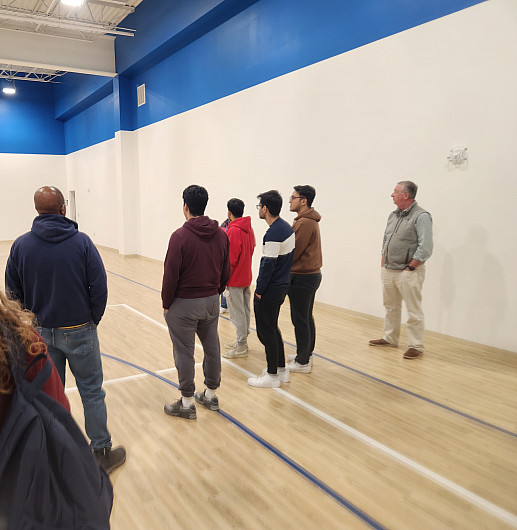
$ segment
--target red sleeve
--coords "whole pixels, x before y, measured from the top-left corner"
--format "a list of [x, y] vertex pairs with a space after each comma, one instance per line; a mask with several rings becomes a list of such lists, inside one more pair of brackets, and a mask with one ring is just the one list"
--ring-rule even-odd
[[[42, 388], [45, 393], [60, 403], [64, 408], [70, 412], [70, 404], [64, 392], [64, 388], [58, 373], [49, 355], [48, 358], [52, 366], [52, 371], [50, 376]], [[36, 363], [35, 363], [27, 373], [25, 378], [29, 381], [32, 381], [43, 367], [46, 359], [41, 359]], [[35, 332], [37, 338], [36, 343], [42, 343], [42, 353], [48, 354], [46, 346], [42, 338]], [[26, 357], [27, 365], [32, 361], [33, 357], [27, 353]], [[33, 349], [37, 352], [37, 346]]]
[[236, 232], [237, 229], [227, 231], [227, 235], [229, 240], [230, 250], [229, 248], [230, 254], [230, 266], [231, 272], [232, 274], [235, 268], [238, 263], [239, 259], [241, 253], [242, 241]]

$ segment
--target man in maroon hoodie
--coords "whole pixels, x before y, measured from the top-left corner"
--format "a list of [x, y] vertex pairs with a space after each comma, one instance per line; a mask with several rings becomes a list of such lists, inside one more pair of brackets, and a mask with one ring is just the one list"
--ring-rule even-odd
[[[177, 402], [165, 405], [164, 409], [167, 414], [188, 419], [196, 419], [196, 411], [194, 400], [211, 410], [219, 410], [219, 403], [215, 391], [220, 386], [221, 370], [220, 345], [218, 336], [219, 296], [224, 290], [230, 275], [229, 252], [229, 242], [226, 235], [219, 227], [217, 222], [208, 218], [204, 213], [208, 199], [207, 189], [192, 184], [183, 191], [183, 212], [187, 222], [171, 235], [164, 265], [164, 272], [162, 288], [162, 299], [165, 317], [173, 345], [173, 354], [179, 380], [179, 386], [182, 396]], [[203, 368], [206, 388], [203, 392], [195, 393], [194, 377], [195, 373], [194, 353], [196, 333], [200, 340], [204, 351]]]
[[230, 262], [231, 272], [227, 287], [227, 302], [230, 313], [230, 318], [236, 329], [236, 340], [224, 346], [229, 350], [221, 355], [226, 358], [248, 357], [247, 337], [250, 324], [250, 287], [252, 279], [252, 260], [255, 244], [255, 239], [250, 216], [243, 217], [244, 207], [244, 201], [233, 197], [227, 203], [229, 223], [227, 230], [227, 234], [230, 244]]

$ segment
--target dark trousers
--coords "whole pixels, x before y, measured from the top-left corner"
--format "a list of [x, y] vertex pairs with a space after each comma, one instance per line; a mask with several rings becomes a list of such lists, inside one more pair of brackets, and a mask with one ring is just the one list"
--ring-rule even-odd
[[203, 362], [204, 382], [207, 388], [216, 390], [220, 385], [221, 375], [221, 367], [220, 346], [218, 334], [219, 302], [219, 295], [216, 294], [205, 298], [190, 299], [174, 298], [165, 318], [173, 344], [173, 354], [176, 367], [178, 372], [179, 386], [182, 396], [189, 397], [193, 396], [195, 391], [195, 367], [194, 354], [196, 333], [203, 347], [204, 355]]
[[285, 367], [284, 345], [281, 333], [278, 327], [278, 319], [281, 306], [284, 302], [287, 291], [287, 286], [283, 287], [269, 287], [260, 299], [254, 296], [254, 309], [256, 324], [258, 338], [265, 348], [267, 364], [267, 371], [271, 374], [276, 374], [279, 367]]
[[291, 313], [291, 319], [294, 327], [297, 347], [297, 355], [295, 360], [300, 364], [307, 364], [314, 350], [316, 337], [315, 326], [313, 315], [313, 307], [316, 292], [320, 285], [322, 277], [321, 273], [314, 274], [291, 274], [288, 291]]

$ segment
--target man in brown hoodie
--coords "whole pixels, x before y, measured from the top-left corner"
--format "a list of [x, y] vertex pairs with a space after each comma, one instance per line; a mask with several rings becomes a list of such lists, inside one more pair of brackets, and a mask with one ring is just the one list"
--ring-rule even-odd
[[313, 307], [316, 292], [321, 282], [322, 277], [321, 272], [322, 260], [321, 243], [319, 225], [321, 215], [311, 207], [316, 193], [314, 187], [307, 185], [295, 186], [289, 201], [290, 205], [290, 211], [297, 213], [293, 226], [295, 237], [295, 247], [293, 265], [292, 264], [288, 293], [291, 311], [291, 319], [294, 326], [297, 346], [297, 354], [288, 357], [289, 362], [285, 367], [291, 372], [308, 373], [312, 372], [312, 355], [315, 344], [315, 327], [313, 315]]

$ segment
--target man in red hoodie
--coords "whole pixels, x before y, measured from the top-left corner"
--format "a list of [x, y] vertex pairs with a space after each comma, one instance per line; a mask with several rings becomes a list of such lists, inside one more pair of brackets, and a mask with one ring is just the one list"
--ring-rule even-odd
[[244, 207], [244, 201], [233, 197], [227, 203], [229, 223], [227, 230], [227, 234], [230, 244], [230, 262], [231, 272], [227, 287], [227, 302], [230, 313], [230, 318], [236, 329], [236, 341], [225, 345], [228, 351], [222, 354], [225, 358], [248, 357], [247, 337], [250, 324], [250, 287], [252, 279], [252, 260], [255, 244], [255, 239], [250, 216], [243, 217]]
[[[219, 403], [215, 391], [220, 386], [221, 372], [220, 344], [218, 335], [219, 295], [224, 291], [230, 274], [229, 251], [229, 242], [227, 236], [219, 227], [218, 222], [208, 218], [204, 213], [208, 200], [207, 190], [201, 186], [190, 185], [183, 192], [183, 212], [187, 221], [171, 235], [164, 265], [163, 283], [161, 292], [165, 318], [173, 344], [173, 354], [179, 380], [179, 386], [182, 396], [177, 402], [165, 405], [164, 409], [167, 414], [192, 420], [197, 418], [194, 400], [210, 410], [219, 410]], [[202, 344], [204, 353], [203, 368], [206, 388], [204, 392], [195, 393], [194, 377], [195, 373], [194, 351], [196, 333]]]

